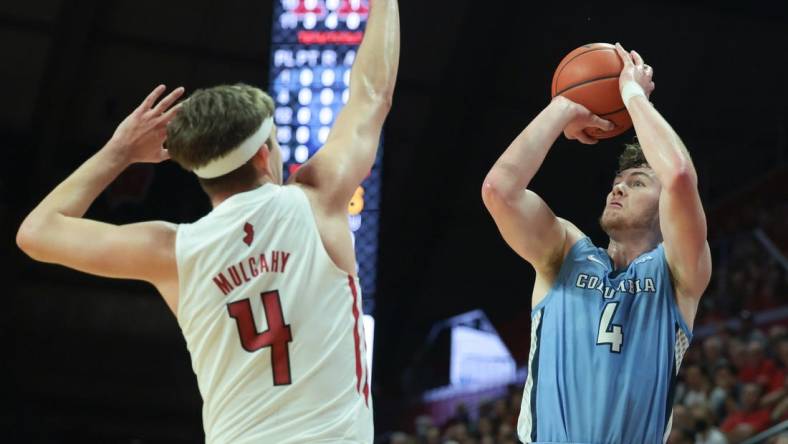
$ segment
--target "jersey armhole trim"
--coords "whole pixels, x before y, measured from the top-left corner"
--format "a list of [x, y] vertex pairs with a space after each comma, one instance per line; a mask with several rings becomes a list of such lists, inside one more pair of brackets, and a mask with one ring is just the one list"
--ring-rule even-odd
[[571, 267], [567, 265], [575, 256], [578, 250], [584, 246], [594, 246], [589, 237], [583, 236], [574, 243], [570, 248], [563, 260], [555, 280], [547, 292], [544, 298], [535, 306], [531, 310], [532, 314], [541, 309], [552, 299], [558, 287], [564, 284], [563, 281], [568, 271]]

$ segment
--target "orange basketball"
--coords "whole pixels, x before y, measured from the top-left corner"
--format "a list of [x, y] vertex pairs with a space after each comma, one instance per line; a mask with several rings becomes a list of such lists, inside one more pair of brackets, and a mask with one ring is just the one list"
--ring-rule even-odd
[[619, 86], [619, 76], [623, 67], [623, 63], [616, 52], [614, 45], [603, 43], [592, 43], [580, 47], [572, 51], [563, 58], [556, 70], [553, 77], [551, 91], [551, 96], [561, 95], [588, 108], [591, 112], [604, 119], [611, 121], [616, 125], [612, 131], [604, 131], [597, 128], [587, 128], [584, 132], [597, 139], [611, 138], [623, 133], [632, 126], [631, 119], [622, 101]]

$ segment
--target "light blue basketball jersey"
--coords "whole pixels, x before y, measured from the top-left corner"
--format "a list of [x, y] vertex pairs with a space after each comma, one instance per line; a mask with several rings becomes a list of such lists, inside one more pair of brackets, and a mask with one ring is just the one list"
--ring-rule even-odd
[[605, 249], [597, 248], [588, 238], [582, 238], [571, 248], [562, 265], [555, 283], [546, 296], [532, 311], [531, 342], [526, 380], [517, 432], [523, 442], [546, 443], [663, 443], [670, 428], [674, 384], [681, 361], [691, 339], [691, 333], [681, 316], [675, 300], [670, 274], [662, 245], [639, 256], [624, 270], [614, 270]]

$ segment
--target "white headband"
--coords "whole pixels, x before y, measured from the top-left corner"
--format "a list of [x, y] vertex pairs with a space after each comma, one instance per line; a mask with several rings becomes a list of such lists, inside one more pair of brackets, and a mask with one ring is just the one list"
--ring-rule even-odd
[[226, 174], [238, 168], [248, 162], [267, 140], [271, 134], [273, 127], [273, 117], [269, 117], [263, 121], [259, 129], [239, 145], [228, 152], [222, 157], [212, 160], [208, 164], [191, 170], [199, 177], [205, 179], [215, 178]]

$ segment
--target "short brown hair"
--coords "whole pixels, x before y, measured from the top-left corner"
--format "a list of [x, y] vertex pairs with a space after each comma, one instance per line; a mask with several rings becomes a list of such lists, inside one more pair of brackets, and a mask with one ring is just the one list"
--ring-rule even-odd
[[625, 144], [625, 148], [619, 157], [618, 160], [619, 167], [617, 173], [620, 173], [627, 169], [642, 167], [650, 167], [638, 141], [636, 139], [631, 143]]
[[223, 156], [253, 134], [260, 126], [264, 119], [272, 115], [274, 111], [274, 103], [271, 97], [258, 88], [243, 84], [223, 85], [210, 88], [197, 90], [185, 101], [177, 115], [168, 125], [166, 146], [172, 159], [188, 171], [203, 166], [215, 159]]

